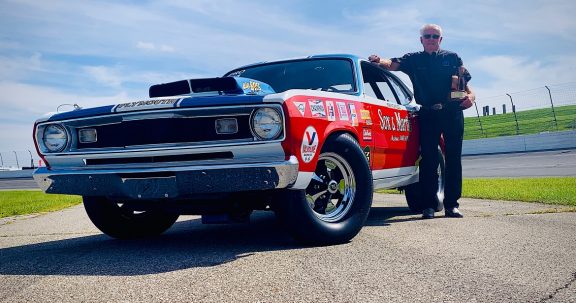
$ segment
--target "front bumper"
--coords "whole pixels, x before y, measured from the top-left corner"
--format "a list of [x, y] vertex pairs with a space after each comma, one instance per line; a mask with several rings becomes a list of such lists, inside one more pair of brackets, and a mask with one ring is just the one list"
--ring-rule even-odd
[[292, 155], [289, 160], [269, 163], [215, 165], [205, 166], [192, 166], [134, 169], [135, 168], [107, 170], [98, 169], [84, 170], [51, 170], [43, 167], [36, 170], [33, 175], [40, 188], [47, 193], [67, 194], [87, 196], [104, 196], [122, 199], [162, 199], [185, 198], [200, 194], [224, 193], [289, 188], [295, 183], [298, 175], [298, 160]]

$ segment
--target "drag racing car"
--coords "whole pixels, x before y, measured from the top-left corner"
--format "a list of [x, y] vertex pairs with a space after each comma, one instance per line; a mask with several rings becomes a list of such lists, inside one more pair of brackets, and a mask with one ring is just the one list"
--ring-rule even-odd
[[[311, 245], [337, 244], [351, 240], [363, 227], [371, 208], [374, 190], [384, 188], [404, 189], [409, 208], [419, 212], [418, 162], [419, 158], [417, 112], [419, 108], [407, 86], [395, 75], [361, 58], [351, 55], [317, 55], [310, 57], [259, 63], [236, 68], [217, 78], [191, 79], [154, 85], [149, 88], [149, 99], [59, 113], [36, 120], [34, 127], [34, 138], [37, 150], [46, 166], [35, 170], [34, 179], [46, 193], [81, 195], [88, 217], [103, 233], [116, 238], [146, 237], [161, 234], [173, 225], [181, 213], [201, 215], [204, 223], [246, 222], [254, 210], [273, 210], [286, 229], [295, 239]], [[443, 156], [440, 148], [438, 207], [440, 211], [443, 191]]]

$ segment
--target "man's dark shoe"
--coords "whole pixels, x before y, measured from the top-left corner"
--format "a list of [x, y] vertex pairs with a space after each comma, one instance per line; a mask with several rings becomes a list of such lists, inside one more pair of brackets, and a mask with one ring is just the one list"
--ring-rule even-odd
[[450, 208], [445, 210], [445, 215], [446, 217], [457, 218], [462, 218], [463, 216], [463, 214], [457, 209], [459, 208]]
[[422, 215], [422, 219], [430, 219], [434, 218], [435, 210], [432, 208], [426, 208], [428, 209], [424, 209]]

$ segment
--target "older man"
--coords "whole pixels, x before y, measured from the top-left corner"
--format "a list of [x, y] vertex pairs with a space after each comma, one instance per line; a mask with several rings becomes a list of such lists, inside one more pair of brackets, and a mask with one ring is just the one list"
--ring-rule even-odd
[[[436, 194], [438, 190], [438, 174], [437, 169], [439, 162], [437, 153], [440, 137], [443, 136], [445, 144], [445, 168], [446, 176], [444, 205], [446, 217], [464, 217], [458, 209], [459, 205], [458, 200], [461, 196], [462, 186], [462, 175], [461, 156], [464, 126], [463, 110], [473, 106], [475, 95], [467, 83], [471, 78], [461, 59], [456, 53], [441, 49], [440, 45], [443, 39], [441, 27], [435, 24], [425, 24], [420, 31], [420, 41], [423, 46], [424, 50], [419, 52], [409, 53], [399, 58], [383, 59], [376, 55], [370, 55], [369, 60], [388, 70], [394, 71], [398, 70], [407, 74], [412, 81], [416, 100], [422, 107], [418, 115], [420, 130], [420, 146], [422, 158], [420, 164], [420, 182], [422, 186], [422, 193], [424, 210], [421, 218], [428, 219], [434, 218], [436, 199]], [[455, 89], [453, 85], [454, 80], [464, 80], [461, 95], [450, 93]]]

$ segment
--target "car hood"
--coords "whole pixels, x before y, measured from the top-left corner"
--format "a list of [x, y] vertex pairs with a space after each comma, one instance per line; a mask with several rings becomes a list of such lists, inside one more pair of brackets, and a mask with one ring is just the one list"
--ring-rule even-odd
[[76, 109], [72, 111], [57, 113], [40, 120], [42, 121], [52, 121], [72, 119], [105, 115], [126, 112], [156, 110], [179, 108], [205, 107], [256, 104], [263, 103], [263, 96], [276, 93], [269, 85], [263, 82], [251, 79], [239, 77], [224, 77], [222, 78], [192, 79], [150, 86], [149, 94], [151, 98], [146, 100], [126, 102], [117, 104], [98, 107], [82, 109]]

